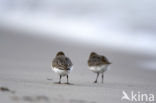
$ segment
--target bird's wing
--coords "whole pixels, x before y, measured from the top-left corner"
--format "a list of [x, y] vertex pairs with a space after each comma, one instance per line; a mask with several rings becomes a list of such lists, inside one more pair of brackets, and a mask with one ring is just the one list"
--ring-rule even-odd
[[67, 57], [66, 58], [66, 63], [68, 68], [71, 68], [73, 64], [72, 64], [71, 60]]

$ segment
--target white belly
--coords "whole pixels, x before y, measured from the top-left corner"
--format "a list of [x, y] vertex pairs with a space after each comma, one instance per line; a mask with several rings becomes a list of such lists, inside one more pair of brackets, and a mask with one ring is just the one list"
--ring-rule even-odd
[[97, 73], [102, 73], [106, 71], [107, 71], [108, 65], [103, 65], [101, 66], [90, 66], [89, 69], [94, 72]]
[[65, 76], [69, 74], [72, 68], [69, 70], [61, 70], [57, 68], [53, 67], [52, 66], [52, 70], [56, 73], [62, 76]]

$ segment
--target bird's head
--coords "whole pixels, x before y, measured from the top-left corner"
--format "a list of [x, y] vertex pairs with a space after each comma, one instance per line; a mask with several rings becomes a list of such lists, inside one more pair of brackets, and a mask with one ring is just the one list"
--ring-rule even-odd
[[90, 57], [92, 57], [98, 54], [94, 52], [91, 52], [90, 55]]
[[56, 55], [57, 56], [64, 56], [65, 55], [63, 51], [59, 51]]

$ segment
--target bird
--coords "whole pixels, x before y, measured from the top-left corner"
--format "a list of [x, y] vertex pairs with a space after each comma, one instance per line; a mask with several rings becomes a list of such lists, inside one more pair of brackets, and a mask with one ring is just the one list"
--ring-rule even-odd
[[111, 64], [105, 56], [97, 54], [98, 53], [92, 52], [91, 52], [88, 60], [88, 64], [89, 68], [92, 72], [97, 73], [96, 79], [95, 79], [94, 83], [97, 83], [97, 80], [99, 76], [100, 73], [102, 78], [102, 82], [103, 84], [104, 76], [104, 72], [107, 71], [108, 66]]
[[58, 83], [61, 84], [61, 78], [65, 76], [66, 76], [67, 80], [67, 82], [65, 83], [69, 84], [68, 77], [69, 74], [73, 67], [73, 65], [71, 61], [68, 57], [66, 57], [63, 51], [59, 51], [56, 55], [54, 59], [52, 61], [51, 67], [54, 72], [60, 76], [59, 81]]

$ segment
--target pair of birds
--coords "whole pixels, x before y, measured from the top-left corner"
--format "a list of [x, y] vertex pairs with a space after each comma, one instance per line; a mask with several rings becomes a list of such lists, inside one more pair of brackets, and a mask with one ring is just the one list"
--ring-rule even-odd
[[[68, 77], [69, 74], [73, 67], [73, 65], [70, 59], [67, 56], [66, 58], [65, 54], [61, 51], [57, 53], [55, 58], [53, 59], [52, 63], [51, 67], [52, 65], [52, 70], [60, 76], [58, 84], [59, 83], [60, 85], [61, 81], [62, 76], [66, 76], [67, 78], [67, 84], [69, 84]], [[91, 52], [89, 57], [88, 62], [89, 69], [95, 73], [97, 73], [96, 79], [95, 79], [94, 83], [97, 83], [97, 79], [98, 79], [100, 73], [102, 76], [102, 84], [103, 82], [104, 76], [104, 72], [106, 71], [108, 66], [111, 64], [106, 57], [98, 54], [94, 52]]]

